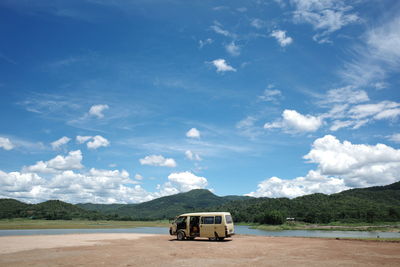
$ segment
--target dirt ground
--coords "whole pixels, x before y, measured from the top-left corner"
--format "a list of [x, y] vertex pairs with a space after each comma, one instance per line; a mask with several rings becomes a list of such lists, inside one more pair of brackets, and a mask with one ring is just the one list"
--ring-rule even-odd
[[73, 235], [57, 235], [0, 237], [0, 266], [242, 266], [246, 265], [257, 266], [379, 266], [400, 266], [400, 243], [310, 238], [284, 237], [268, 237], [239, 235], [221, 242], [211, 241], [204, 239], [197, 239], [193, 241], [178, 241], [171, 236], [165, 235], [121, 234], [75, 234]]

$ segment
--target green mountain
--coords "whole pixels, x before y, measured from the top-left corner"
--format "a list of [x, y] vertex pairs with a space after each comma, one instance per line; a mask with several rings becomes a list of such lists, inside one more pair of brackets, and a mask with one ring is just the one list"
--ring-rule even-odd
[[51, 219], [70, 219], [74, 218], [89, 219], [142, 220], [169, 219], [186, 212], [207, 211], [230, 211], [236, 221], [279, 224], [285, 221], [287, 217], [292, 217], [298, 220], [313, 223], [327, 223], [335, 221], [344, 222], [400, 221], [400, 181], [391, 185], [347, 190], [339, 193], [330, 195], [320, 194], [312, 194], [292, 199], [284, 198], [256, 198], [241, 196], [230, 196], [220, 197], [205, 189], [198, 189], [187, 192], [155, 199], [150, 201], [137, 204], [95, 204], [89, 203], [73, 205], [57, 200], [52, 200], [37, 204], [28, 204], [12, 199], [0, 199], [0, 218], [12, 218], [23, 217]]
[[400, 181], [391, 185], [348, 190], [335, 194], [330, 195], [320, 194], [312, 194], [292, 199], [282, 198], [257, 198], [241, 201], [233, 201], [217, 207], [218, 210], [225, 210], [231, 212], [235, 220], [246, 222], [273, 223], [280, 223], [288, 217], [296, 218], [294, 219], [312, 223], [328, 223], [333, 221], [348, 222], [400, 221]]
[[26, 217], [26, 212], [27, 208], [31, 205], [12, 199], [0, 199], [0, 219], [9, 218], [22, 217]]
[[0, 218], [21, 218], [44, 219], [53, 220], [62, 219], [66, 220], [75, 219], [101, 219], [112, 218], [112, 216], [108, 216], [108, 217], [103, 214], [93, 211], [89, 211], [81, 208], [75, 205], [64, 202], [57, 200], [51, 200], [47, 201], [37, 204], [28, 204], [12, 199], [0, 199]]
[[233, 196], [219, 197], [205, 189], [195, 189], [188, 192], [158, 198], [150, 201], [137, 204], [113, 204], [109, 205], [93, 204], [77, 204], [79, 207], [90, 210], [94, 210], [110, 214], [114, 213], [120, 216], [130, 217], [137, 220], [169, 219], [186, 212], [193, 212], [221, 205], [234, 200], [240, 200], [247, 199], [250, 197], [238, 196]]

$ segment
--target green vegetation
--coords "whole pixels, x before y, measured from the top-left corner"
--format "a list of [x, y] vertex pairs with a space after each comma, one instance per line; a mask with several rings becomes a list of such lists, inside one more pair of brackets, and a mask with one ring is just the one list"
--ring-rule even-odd
[[[231, 212], [236, 221], [249, 223], [270, 224], [278, 224], [280, 219], [289, 217], [294, 218], [298, 221], [315, 224], [342, 223], [365, 223], [388, 222], [396, 222], [400, 221], [400, 182], [386, 186], [365, 188], [363, 189], [354, 189], [331, 195], [315, 194], [299, 197], [294, 199], [280, 198], [254, 198], [246, 200], [234, 201], [224, 204], [215, 209], [222, 211], [222, 210]], [[266, 212], [274, 215], [274, 219], [276, 223], [272, 223], [266, 216], [262, 216]]]
[[94, 211], [86, 210], [75, 205], [56, 200], [51, 200], [36, 204], [28, 204], [12, 199], [0, 199], [0, 219], [23, 218], [53, 220], [71, 220], [76, 219], [99, 220], [130, 220], [130, 218], [121, 217], [115, 214], [105, 214]]
[[196, 189], [188, 192], [159, 198], [146, 202], [138, 204], [128, 204], [124, 205], [116, 204], [107, 205], [97, 204], [76, 204], [80, 207], [89, 210], [103, 212], [106, 214], [116, 214], [121, 217], [129, 217], [135, 220], [146, 220], [169, 219], [173, 218], [178, 215], [187, 212], [192, 212], [209, 209], [212, 207], [218, 206], [233, 201], [239, 201], [249, 199], [251, 197], [239, 196], [231, 196], [219, 197], [207, 190]]
[[88, 220], [44, 220], [22, 219], [4, 219], [0, 221], [0, 229], [3, 230], [30, 229], [86, 229], [123, 228], [146, 227], [165, 227], [169, 225], [169, 222], [165, 220], [163, 221], [120, 221], [100, 220], [96, 221]]
[[[353, 230], [359, 224], [361, 230], [398, 230], [398, 225], [393, 226], [393, 222], [400, 222], [400, 181], [391, 185], [349, 190], [330, 195], [314, 194], [291, 199], [285, 198], [256, 198], [240, 196], [231, 196], [219, 197], [207, 190], [199, 189], [174, 195], [163, 197], [139, 204], [93, 204], [89, 203], [73, 205], [61, 201], [53, 200], [37, 204], [28, 204], [12, 199], [0, 199], [0, 219], [21, 218], [52, 220], [77, 220], [148, 221], [169, 219], [186, 212], [211, 211], [230, 211], [236, 222], [252, 223], [256, 226], [268, 224], [268, 228], [279, 229], [336, 229], [339, 225], [341, 230]], [[285, 223], [288, 217], [295, 218], [296, 223]]]

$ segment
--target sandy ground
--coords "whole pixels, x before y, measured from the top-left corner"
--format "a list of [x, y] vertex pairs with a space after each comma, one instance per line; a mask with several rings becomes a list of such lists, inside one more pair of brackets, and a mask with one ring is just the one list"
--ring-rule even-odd
[[205, 239], [200, 239], [192, 241], [178, 241], [171, 236], [163, 235], [128, 234], [75, 234], [71, 235], [18, 236], [6, 237], [0, 237], [0, 266], [242, 266], [246, 265], [259, 266], [378, 266], [400, 266], [400, 243], [329, 239], [284, 237], [268, 237], [239, 235], [222, 242], [209, 241]]

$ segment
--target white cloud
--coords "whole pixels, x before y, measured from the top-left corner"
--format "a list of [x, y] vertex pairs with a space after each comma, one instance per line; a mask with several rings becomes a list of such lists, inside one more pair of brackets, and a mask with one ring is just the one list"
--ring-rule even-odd
[[0, 148], [2, 148], [6, 150], [10, 150], [14, 148], [14, 146], [12, 142], [11, 142], [9, 138], [0, 137]]
[[185, 154], [186, 158], [190, 159], [188, 160], [201, 161], [201, 157], [196, 153], [192, 152], [191, 150], [187, 150], [186, 152], [185, 150]]
[[210, 26], [211, 29], [216, 33], [222, 35], [226, 37], [236, 38], [236, 34], [232, 33], [227, 30], [224, 30], [219, 22], [215, 21], [214, 20], [214, 25]]
[[394, 120], [400, 118], [400, 103], [389, 101], [383, 101], [376, 103], [362, 103], [370, 101], [368, 95], [364, 90], [355, 89], [355, 86], [347, 86], [345, 87], [329, 90], [325, 95], [317, 96], [321, 100], [316, 103], [322, 107], [328, 107], [331, 109], [324, 114], [320, 115], [321, 119], [328, 123], [331, 123], [330, 130], [332, 131], [336, 131], [342, 128], [348, 128], [357, 129], [365, 125], [374, 121], [387, 119]]
[[353, 86], [346, 86], [344, 87], [328, 90], [327, 94], [323, 96], [323, 101], [322, 99], [320, 103], [326, 104], [329, 103], [343, 103], [354, 104], [369, 101], [369, 98], [367, 93], [363, 90], [358, 90]]
[[274, 30], [270, 35], [276, 39], [282, 48], [292, 43], [293, 41], [294, 40], [290, 37], [286, 36], [286, 31], [278, 30]]
[[324, 175], [333, 175], [344, 179], [346, 185], [352, 187], [362, 187], [387, 184], [392, 183], [399, 179], [398, 174], [400, 171], [400, 151], [383, 144], [378, 144], [374, 146], [361, 144], [353, 144], [347, 141], [341, 142], [335, 137], [331, 135], [327, 135], [322, 138], [315, 140], [311, 150], [304, 158], [310, 162], [318, 164], [318, 170]]
[[287, 197], [291, 198], [312, 193], [321, 193], [330, 194], [351, 188], [358, 187], [366, 187], [391, 184], [399, 180], [398, 173], [400, 173], [400, 150], [383, 144], [372, 145], [358, 144], [353, 144], [347, 141], [341, 142], [335, 137], [331, 135], [327, 135], [323, 137], [315, 140], [309, 153], [303, 157], [311, 163], [317, 164], [317, 169], [309, 171], [305, 177], [298, 177], [294, 179], [288, 180], [272, 177], [261, 182], [257, 187], [256, 191], [249, 193], [249, 195], [259, 197]]
[[363, 37], [363, 43], [353, 47], [353, 53], [354, 57], [352, 60], [345, 63], [343, 69], [339, 73], [345, 81], [349, 82], [357, 86], [361, 86], [370, 85], [374, 86], [377, 84], [378, 88], [385, 84], [381, 81], [386, 78], [389, 73], [398, 72], [400, 64], [400, 19], [398, 16], [381, 25], [367, 30]]
[[400, 116], [400, 103], [389, 101], [384, 101], [374, 104], [366, 104], [356, 105], [351, 108], [348, 113], [349, 113], [350, 117], [356, 119], [360, 119], [367, 118], [375, 120], [388, 119], [392, 119], [396, 118]]
[[92, 136], [78, 136], [80, 135], [76, 136], [76, 141], [80, 144], [82, 144], [93, 138]]
[[265, 129], [281, 128], [290, 133], [307, 132], [314, 132], [319, 129], [322, 125], [322, 118], [310, 115], [303, 115], [294, 110], [285, 110], [282, 114], [282, 119], [272, 123], [266, 123], [264, 126]]
[[319, 174], [319, 173], [314, 171], [310, 171], [305, 177], [298, 177], [294, 179], [288, 180], [281, 179], [277, 177], [272, 177], [263, 181], [257, 185], [257, 190], [246, 195], [257, 197], [271, 197], [269, 198], [281, 197], [294, 198], [300, 196], [309, 194], [318, 193], [330, 194], [339, 192], [350, 188], [345, 186], [343, 180], [335, 178], [328, 178]]
[[400, 133], [398, 133], [388, 136], [388, 138], [391, 142], [392, 141], [396, 143], [400, 143]]
[[151, 156], [147, 156], [144, 158], [139, 160], [142, 166], [143, 165], [159, 166], [168, 167], [176, 167], [177, 165], [174, 159], [172, 158], [165, 158], [161, 155], [149, 155]]
[[205, 39], [203, 42], [203, 40], [199, 40], [199, 47], [200, 49], [207, 45], [214, 43], [212, 42], [214, 41], [210, 38]]
[[191, 128], [186, 134], [187, 137], [192, 138], [200, 138], [201, 136], [201, 135], [200, 131], [195, 128]]
[[92, 141], [90, 141], [87, 143], [87, 147], [90, 149], [96, 149], [100, 147], [105, 147], [109, 146], [110, 143], [109, 142], [107, 139], [99, 135], [97, 135], [92, 138]]
[[355, 13], [350, 13], [352, 7], [345, 4], [345, 1], [341, 0], [292, 0], [291, 2], [296, 8], [293, 13], [295, 22], [302, 23], [308, 23], [312, 25], [314, 29], [320, 31], [312, 38], [315, 40], [322, 43], [328, 41], [327, 36], [331, 33], [336, 31], [349, 24], [354, 23], [359, 21], [359, 16]]
[[138, 174], [135, 174], [134, 178], [137, 180], [143, 180], [143, 176], [137, 173]]
[[195, 189], [200, 189], [204, 188], [209, 184], [206, 178], [194, 175], [193, 173], [185, 171], [187, 172], [171, 173], [168, 177], [168, 182], [159, 187], [161, 195], [168, 195], [175, 194], [181, 192], [186, 192]]
[[225, 46], [226, 51], [232, 56], [236, 56], [240, 55], [240, 47], [236, 45], [234, 41], [232, 41], [232, 42]]
[[146, 191], [138, 185], [134, 185], [138, 183], [129, 178], [129, 173], [124, 170], [100, 170], [92, 168], [88, 172], [82, 173], [77, 173], [71, 170], [67, 170], [56, 174], [49, 179], [45, 179], [34, 173], [23, 173], [15, 172], [7, 173], [0, 171], [0, 197], [9, 197], [31, 202], [37, 202], [52, 199], [58, 199], [72, 203], [84, 203], [88, 202], [97, 203], [130, 203], [146, 201], [153, 199], [155, 195]]
[[24, 172], [47, 173], [53, 173], [65, 170], [80, 169], [84, 168], [81, 162], [83, 158], [82, 154], [80, 150], [70, 151], [67, 156], [58, 155], [54, 158], [47, 161], [39, 161], [34, 165], [22, 168]]
[[104, 116], [103, 111], [109, 109], [109, 106], [104, 104], [98, 104], [100, 105], [95, 105], [91, 106], [91, 107], [89, 111], [89, 115], [94, 116], [98, 118], [103, 118]]
[[255, 18], [251, 20], [250, 25], [258, 29], [260, 29], [264, 27], [265, 27], [265, 21], [262, 20], [257, 18]]
[[262, 101], [271, 102], [277, 104], [282, 97], [282, 95], [281, 91], [276, 89], [271, 89], [275, 86], [269, 86], [270, 89], [265, 89], [262, 95], [257, 97]]
[[64, 136], [59, 139], [51, 143], [51, 145], [54, 150], [58, 149], [62, 146], [68, 143], [71, 139], [65, 136]]
[[396, 16], [396, 18], [386, 24], [376, 28], [369, 30], [366, 35], [366, 41], [372, 55], [381, 59], [395, 67], [397, 65], [400, 63], [400, 18]]
[[225, 59], [217, 59], [212, 61], [213, 64], [216, 68], [218, 73], [219, 72], [234, 71], [235, 73], [236, 69], [231, 66], [230, 65], [226, 63]]
[[254, 139], [258, 136], [262, 134], [263, 134], [262, 128], [255, 125], [258, 119], [256, 117], [250, 116], [248, 116], [244, 119], [243, 119], [236, 124], [236, 128], [239, 130], [241, 135], [249, 137], [250, 139]]

